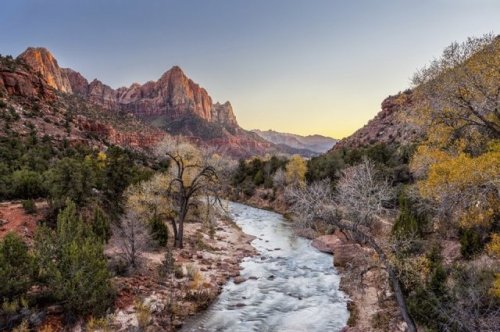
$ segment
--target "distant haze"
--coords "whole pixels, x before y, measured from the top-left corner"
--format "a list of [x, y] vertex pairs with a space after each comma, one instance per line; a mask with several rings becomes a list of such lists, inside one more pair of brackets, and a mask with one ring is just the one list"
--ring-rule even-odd
[[241, 0], [146, 1], [96, 0], [79, 1], [61, 0], [3, 1], [0, 13], [0, 53], [17, 55], [29, 46], [44, 46], [50, 49], [63, 67], [72, 67], [91, 80], [95, 77], [114, 87], [155, 80], [168, 68], [178, 65], [195, 81], [204, 86], [216, 101], [231, 101], [239, 123], [245, 128], [274, 129], [303, 135], [318, 134], [339, 138], [350, 134], [363, 125], [379, 111], [381, 102], [386, 96], [407, 88], [412, 74], [435, 57], [452, 41], [461, 41], [470, 36], [491, 32], [500, 33], [500, 0], [349, 1]]

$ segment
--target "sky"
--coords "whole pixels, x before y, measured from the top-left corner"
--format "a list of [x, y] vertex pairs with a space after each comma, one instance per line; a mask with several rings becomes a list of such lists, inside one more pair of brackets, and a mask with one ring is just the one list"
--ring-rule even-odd
[[0, 54], [18, 55], [29, 46], [42, 46], [48, 48], [58, 60], [60, 66], [73, 68], [90, 80], [97, 78], [115, 88], [157, 79], [173, 65], [179, 65], [187, 75], [206, 89], [215, 101], [231, 101], [240, 126], [246, 129], [269, 129], [300, 134], [321, 134], [337, 138], [346, 137], [378, 113], [383, 98], [407, 89], [414, 72], [440, 55], [443, 49], [452, 42], [491, 32], [500, 34], [500, 0], [364, 0], [212, 0], [132, 0], [1, 0], [0, 13]]

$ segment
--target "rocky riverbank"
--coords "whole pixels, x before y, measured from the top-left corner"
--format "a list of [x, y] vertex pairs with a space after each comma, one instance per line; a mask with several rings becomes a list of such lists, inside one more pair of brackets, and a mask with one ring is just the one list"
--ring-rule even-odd
[[186, 242], [183, 250], [174, 250], [175, 270], [173, 276], [165, 276], [159, 273], [166, 251], [148, 252], [142, 254], [143, 266], [141, 273], [128, 277], [116, 277], [115, 282], [118, 292], [115, 311], [109, 318], [109, 326], [115, 331], [127, 331], [131, 329], [140, 327], [150, 331], [171, 331], [181, 327], [185, 319], [207, 308], [220, 292], [224, 284], [231, 278], [237, 279], [240, 273], [240, 264], [243, 258], [257, 253], [250, 243], [254, 238], [246, 234], [229, 219], [223, 219], [218, 222], [214, 239], [203, 233], [201, 223], [186, 224], [185, 235]]
[[350, 301], [348, 307], [350, 314], [348, 325], [342, 332], [387, 331], [405, 331], [405, 324], [400, 317], [393, 293], [390, 286], [387, 273], [381, 265], [374, 250], [350, 241], [345, 235], [339, 232], [333, 234], [319, 236], [313, 240], [312, 245], [320, 251], [334, 254], [333, 263], [341, 275], [340, 289], [349, 295]]
[[[313, 240], [312, 245], [321, 251], [334, 255], [333, 260], [334, 265], [341, 275], [340, 289], [348, 295], [350, 300], [348, 306], [350, 313], [350, 318], [344, 332], [379, 331], [404, 331], [406, 326], [400, 316], [392, 290], [389, 283], [387, 273], [379, 261], [375, 252], [368, 247], [359, 245], [346, 237], [343, 233], [339, 232], [329, 235], [323, 235], [318, 231], [299, 229], [296, 234]], [[288, 210], [282, 193], [277, 193], [273, 200], [269, 200], [270, 190], [258, 189], [254, 195], [248, 198], [240, 197], [240, 201], [259, 208], [272, 210], [287, 216]]]

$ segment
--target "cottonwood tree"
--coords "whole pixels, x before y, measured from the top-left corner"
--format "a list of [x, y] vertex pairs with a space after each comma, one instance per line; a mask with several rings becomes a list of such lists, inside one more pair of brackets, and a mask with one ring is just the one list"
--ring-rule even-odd
[[500, 70], [500, 37], [490, 34], [477, 38], [471, 38], [460, 44], [455, 42], [445, 49], [441, 57], [414, 75], [413, 82], [417, 99], [416, 111], [413, 117], [418, 119], [417, 123], [433, 127], [431, 135], [442, 141], [452, 141], [466, 137], [470, 140], [469, 144], [474, 143], [477, 135], [494, 139], [500, 138]]
[[294, 185], [305, 185], [305, 175], [307, 171], [307, 164], [305, 160], [301, 156], [297, 155], [293, 155], [289, 160], [286, 166], [285, 173], [286, 183]]
[[184, 228], [184, 223], [189, 212], [192, 207], [196, 206], [196, 199], [201, 195], [213, 192], [213, 188], [217, 188], [218, 178], [216, 170], [213, 166], [209, 165], [203, 157], [201, 151], [190, 143], [177, 141], [167, 138], [158, 145], [157, 152], [160, 156], [166, 156], [171, 160], [170, 175], [170, 180], [166, 185], [168, 195], [172, 200], [175, 212], [175, 217], [171, 219], [175, 242], [175, 248], [183, 248]]
[[326, 222], [351, 235], [353, 239], [362, 244], [370, 246], [377, 254], [388, 273], [401, 314], [408, 327], [408, 331], [416, 331], [415, 323], [409, 313], [397, 274], [389, 259], [387, 251], [369, 232], [383, 209], [384, 200], [391, 198], [390, 191], [385, 181], [377, 179], [377, 173], [372, 163], [365, 159], [361, 164], [347, 168], [343, 173], [337, 184], [336, 193], [332, 193], [330, 183], [326, 181], [317, 182], [305, 187], [298, 186], [288, 192], [288, 198], [292, 205], [292, 210], [303, 223], [310, 225], [317, 221]]

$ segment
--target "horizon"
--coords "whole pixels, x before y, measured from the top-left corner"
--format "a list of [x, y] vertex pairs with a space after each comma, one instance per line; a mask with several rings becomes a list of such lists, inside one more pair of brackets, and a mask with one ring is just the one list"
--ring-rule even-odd
[[418, 4], [391, 1], [376, 5], [367, 1], [351, 3], [319, 1], [314, 4], [298, 2], [231, 1], [221, 3], [157, 1], [124, 4], [120, 1], [74, 3], [65, 1], [40, 2], [33, 0], [5, 4], [0, 17], [0, 29], [11, 32], [0, 35], [0, 53], [17, 56], [28, 47], [44, 47], [52, 52], [61, 67], [69, 67], [79, 72], [90, 81], [95, 78], [114, 88], [158, 79], [165, 70], [177, 65], [196, 83], [207, 90], [214, 102], [230, 101], [240, 126], [246, 129], [271, 130], [308, 136], [317, 134], [338, 139], [348, 136], [364, 125], [380, 111], [380, 104], [386, 98], [410, 87], [410, 77], [419, 69], [440, 55], [445, 47], [453, 42], [490, 32], [499, 33], [500, 3], [488, 0], [472, 1], [424, 1]]

